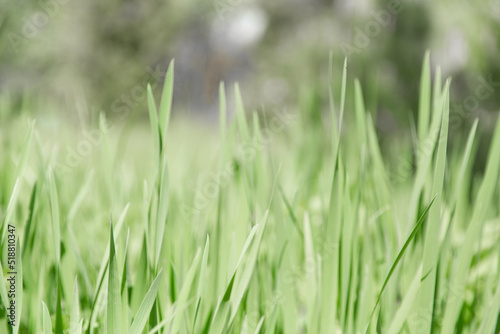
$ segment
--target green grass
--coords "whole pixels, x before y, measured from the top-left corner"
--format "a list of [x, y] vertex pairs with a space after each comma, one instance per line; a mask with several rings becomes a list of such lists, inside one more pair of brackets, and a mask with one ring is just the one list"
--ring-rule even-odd
[[[68, 122], [45, 116], [26, 123], [25, 110], [18, 110], [23, 117], [1, 120], [0, 175], [1, 262], [5, 285], [0, 284], [0, 332], [27, 333], [392, 333], [492, 333], [499, 330], [500, 292], [500, 214], [499, 210], [500, 122], [496, 125], [484, 174], [472, 171], [479, 140], [478, 121], [457, 145], [449, 146], [450, 79], [442, 87], [440, 71], [432, 79], [429, 56], [424, 56], [416, 139], [403, 136], [397, 139], [404, 148], [397, 153], [415, 168], [402, 178], [378, 138], [374, 111], [366, 110], [360, 81], [348, 75], [346, 61], [341, 79], [334, 77], [331, 63], [329, 88], [318, 92], [305, 85], [297, 107], [266, 114], [245, 111], [244, 95], [236, 85], [234, 92], [235, 110], [230, 110], [224, 84], [220, 86], [219, 133], [179, 116], [170, 122], [174, 77], [174, 62], [169, 67], [159, 105], [149, 85], [143, 105], [149, 109], [150, 128], [133, 120], [121, 122], [101, 116], [85, 131], [94, 133], [95, 145]], [[8, 247], [9, 224], [16, 227], [16, 327], [8, 325]], [[75, 166], [65, 165], [69, 149], [90, 148]], [[2, 105], [14, 108], [7, 95], [0, 97]], [[318, 93], [325, 103], [317, 103]]]

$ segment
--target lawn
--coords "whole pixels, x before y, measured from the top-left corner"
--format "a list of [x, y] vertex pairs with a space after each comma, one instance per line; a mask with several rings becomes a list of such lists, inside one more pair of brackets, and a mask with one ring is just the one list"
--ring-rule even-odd
[[[162, 88], [145, 87], [142, 102], [149, 112], [149, 122], [132, 113], [123, 118], [102, 113], [82, 127], [51, 110], [33, 120], [32, 111], [47, 108], [42, 99], [27, 99], [22, 105], [14, 104], [6, 93], [0, 97], [0, 172], [1, 266], [5, 284], [0, 284], [0, 333], [418, 333], [499, 333], [500, 305], [500, 117], [490, 141], [486, 168], [478, 173], [473, 169], [481, 134], [476, 123], [450, 146], [450, 79], [441, 78], [439, 68], [431, 71], [428, 53], [422, 64], [418, 116], [390, 154], [380, 143], [375, 111], [365, 110], [362, 87], [344, 62], [342, 77], [333, 77], [333, 68], [343, 64], [331, 64], [330, 85], [318, 91], [304, 89], [301, 104], [274, 110], [245, 110], [244, 91], [220, 86], [219, 123], [216, 127], [171, 114], [175, 66], [171, 63]], [[325, 106], [315, 103], [314, 94], [323, 94]]]

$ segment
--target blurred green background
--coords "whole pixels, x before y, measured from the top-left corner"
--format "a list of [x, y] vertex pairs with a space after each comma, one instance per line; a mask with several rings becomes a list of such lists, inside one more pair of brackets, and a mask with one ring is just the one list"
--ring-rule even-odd
[[[0, 94], [7, 95], [12, 104], [31, 105], [25, 111], [40, 116], [49, 113], [48, 109], [60, 110], [68, 120], [78, 124], [95, 120], [98, 113], [104, 111], [108, 117], [126, 118], [130, 115], [146, 120], [145, 85], [149, 81], [156, 91], [160, 91], [166, 69], [170, 61], [175, 58], [174, 118], [182, 114], [208, 121], [216, 118], [218, 84], [223, 80], [229, 88], [234, 81], [240, 83], [245, 103], [249, 108], [267, 110], [289, 106], [318, 109], [317, 115], [327, 114], [329, 54], [331, 50], [334, 67], [334, 84], [338, 86], [344, 57], [349, 56], [348, 70], [351, 76], [360, 77], [368, 110], [376, 115], [378, 128], [382, 136], [398, 136], [407, 132], [418, 108], [418, 94], [421, 64], [425, 51], [430, 49], [433, 68], [441, 66], [444, 78], [452, 75], [451, 134], [467, 129], [475, 117], [480, 117], [480, 128], [488, 132], [500, 104], [500, 63], [498, 59], [500, 36], [500, 2], [496, 0], [468, 1], [434, 0], [388, 0], [294, 0], [290, 1], [226, 0], [194, 1], [188, 0], [150, 1], [124, 0], [90, 1], [58, 0], [0, 0]], [[2, 117], [10, 113], [17, 108], [2, 108]]]

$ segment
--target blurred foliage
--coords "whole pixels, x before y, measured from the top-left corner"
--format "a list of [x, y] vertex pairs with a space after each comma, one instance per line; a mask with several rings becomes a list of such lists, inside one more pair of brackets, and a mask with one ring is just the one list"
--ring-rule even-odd
[[[473, 2], [442, 0], [437, 1], [381, 0], [323, 0], [305, 1], [210, 0], [198, 2], [190, 0], [152, 1], [122, 0], [77, 2], [69, 0], [2, 0], [0, 18], [0, 92], [8, 91], [16, 101], [28, 92], [34, 92], [63, 105], [71, 117], [76, 117], [78, 107], [93, 112], [104, 111], [111, 114], [120, 108], [146, 110], [144, 91], [136, 87], [134, 98], [130, 98], [136, 86], [144, 88], [148, 81], [159, 91], [163, 74], [171, 59], [176, 58], [176, 91], [173, 96], [177, 112], [190, 110], [200, 116], [216, 109], [218, 83], [223, 80], [230, 84], [236, 81], [241, 83], [246, 105], [275, 107], [297, 103], [303, 87], [328, 87], [328, 53], [332, 51], [334, 62], [341, 64], [346, 53], [346, 45], [354, 48], [355, 52], [348, 52], [350, 73], [361, 78], [368, 110], [378, 115], [379, 130], [391, 134], [408, 128], [410, 115], [416, 115], [420, 64], [426, 49], [430, 49], [433, 67], [441, 65], [444, 77], [452, 75], [452, 115], [454, 102], [461, 103], [478, 89], [478, 77], [500, 80], [500, 65], [497, 61], [500, 37], [500, 4], [494, 0]], [[500, 103], [500, 94], [492, 94], [457, 123], [457, 129], [466, 129], [475, 117], [481, 116], [480, 128], [490, 127], [492, 114]], [[255, 29], [252, 24], [262, 24], [264, 32], [255, 43], [242, 47], [238, 42], [245, 39], [246, 29]], [[265, 20], [256, 23], [243, 14], [256, 9], [265, 15]], [[392, 7], [399, 9], [385, 21], [382, 12], [389, 12]], [[334, 80], [340, 76], [339, 70], [335, 69]], [[322, 100], [319, 105], [326, 107], [328, 101]], [[233, 24], [236, 19], [244, 22], [239, 25]]]

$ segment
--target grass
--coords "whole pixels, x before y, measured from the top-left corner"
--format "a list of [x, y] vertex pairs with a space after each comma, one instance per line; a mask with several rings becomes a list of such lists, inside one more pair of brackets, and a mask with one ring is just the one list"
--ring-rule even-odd
[[[403, 176], [379, 144], [374, 112], [365, 110], [361, 83], [348, 75], [346, 61], [339, 81], [331, 67], [326, 109], [315, 100], [319, 93], [305, 85], [297, 107], [267, 115], [246, 111], [242, 92], [235, 86], [235, 115], [231, 114], [224, 84], [220, 84], [220, 130], [218, 134], [180, 117], [170, 122], [175, 63], [170, 64], [159, 105], [148, 85], [144, 104], [149, 110], [150, 127], [131, 121], [110, 125], [104, 114], [87, 130], [96, 144], [71, 126], [43, 116], [25, 125], [25, 116], [2, 121], [0, 173], [1, 263], [6, 285], [1, 284], [0, 332], [27, 333], [404, 333], [499, 333], [500, 301], [500, 231], [499, 224], [500, 118], [493, 135], [485, 172], [476, 175], [472, 169], [479, 140], [477, 120], [456, 150], [448, 142], [450, 79], [442, 86], [439, 68], [432, 79], [428, 53], [423, 60], [416, 138], [400, 137], [403, 149], [396, 153], [414, 168]], [[9, 290], [8, 243], [10, 233], [16, 237], [16, 326], [8, 325]], [[64, 165], [71, 148], [88, 149], [75, 166]], [[15, 110], [8, 95], [3, 95], [0, 105]], [[24, 116], [28, 102], [18, 111]]]

